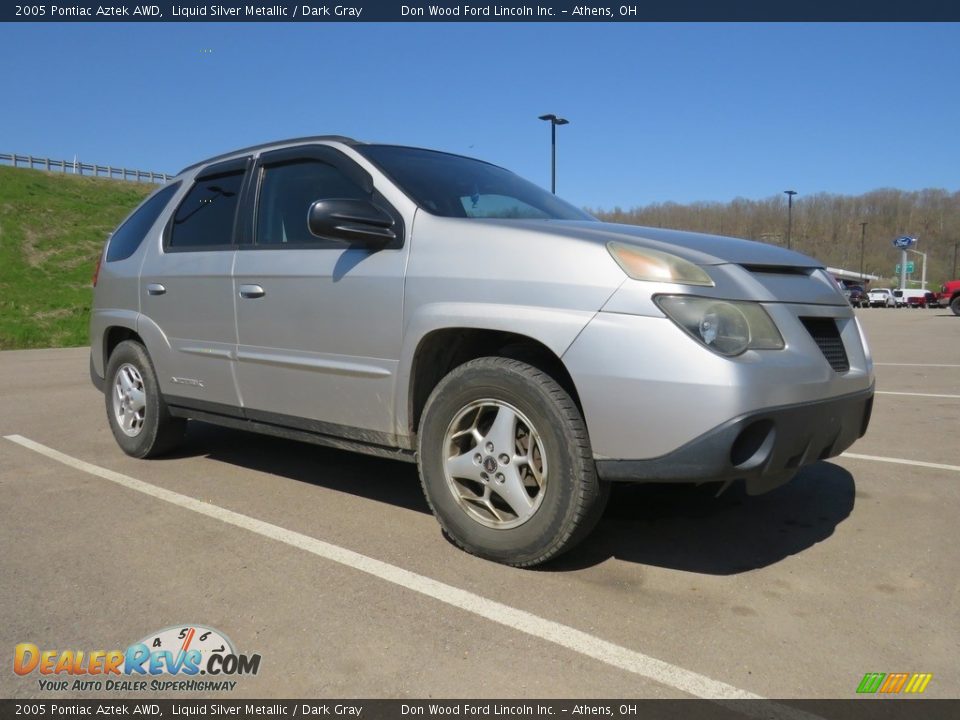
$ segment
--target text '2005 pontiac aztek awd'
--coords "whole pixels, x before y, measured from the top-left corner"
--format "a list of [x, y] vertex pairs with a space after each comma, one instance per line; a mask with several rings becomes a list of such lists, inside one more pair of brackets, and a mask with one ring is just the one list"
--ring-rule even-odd
[[122, 450], [138, 458], [159, 455], [176, 445], [193, 419], [417, 462], [426, 498], [443, 528], [465, 550], [500, 562], [527, 567], [553, 558], [586, 536], [602, 513], [612, 481], [744, 481], [750, 494], [773, 489], [811, 462], [838, 455], [866, 431], [873, 401], [873, 367], [860, 325], [834, 281], [814, 259], [781, 248], [739, 239], [603, 223], [506, 170], [481, 161], [439, 152], [322, 136], [241, 149], [188, 167], [135, 210], [108, 240], [100, 261], [91, 322], [91, 377], [104, 392], [109, 423]]

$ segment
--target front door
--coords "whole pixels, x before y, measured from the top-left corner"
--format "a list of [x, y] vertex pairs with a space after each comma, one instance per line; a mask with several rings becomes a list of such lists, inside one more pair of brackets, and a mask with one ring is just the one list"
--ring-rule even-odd
[[258, 164], [251, 197], [256, 199], [256, 209], [249, 219], [253, 242], [238, 251], [234, 273], [238, 336], [237, 367], [240, 390], [247, 418], [380, 444], [392, 444], [394, 386], [401, 345], [403, 286], [406, 246], [402, 239], [376, 251], [351, 247], [346, 242], [313, 236], [307, 225], [308, 210], [315, 200], [337, 198], [366, 198], [387, 205], [375, 192], [368, 174], [347, 157], [327, 146], [309, 146], [265, 153]]

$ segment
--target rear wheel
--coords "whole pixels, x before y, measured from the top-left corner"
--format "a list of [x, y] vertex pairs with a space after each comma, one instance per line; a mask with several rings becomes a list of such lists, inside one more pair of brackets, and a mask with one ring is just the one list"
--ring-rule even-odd
[[422, 484], [430, 506], [447, 535], [460, 547], [478, 556], [514, 566], [530, 566], [542, 563], [573, 547], [593, 529], [606, 504], [610, 488], [597, 477], [584, 420], [570, 396], [549, 376], [525, 362], [498, 357], [475, 359], [453, 370], [437, 386], [426, 403], [419, 433], [419, 465]]
[[960, 294], [951, 300], [950, 305], [952, 312], [956, 315], [960, 316]]
[[138, 342], [128, 340], [117, 345], [110, 357], [107, 365], [105, 403], [110, 426], [116, 440], [125, 453], [134, 457], [142, 458], [153, 457], [169, 451], [183, 440], [187, 420], [172, 417], [160, 393], [154, 369], [145, 348]]

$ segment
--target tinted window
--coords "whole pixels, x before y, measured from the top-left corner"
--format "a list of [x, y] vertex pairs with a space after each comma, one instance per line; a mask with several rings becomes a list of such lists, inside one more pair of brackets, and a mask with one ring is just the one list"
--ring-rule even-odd
[[405, 147], [378, 145], [358, 145], [355, 149], [377, 165], [419, 205], [433, 214], [451, 217], [533, 218], [575, 220], [593, 220], [589, 215], [535, 185], [504, 169], [478, 160], [439, 152]]
[[141, 244], [146, 234], [153, 225], [179, 187], [179, 182], [167, 186], [158, 191], [134, 212], [112, 235], [109, 242], [106, 258], [107, 262], [122, 260], [131, 256]]
[[460, 198], [462, 204], [467, 217], [550, 219], [546, 213], [517, 199], [494, 194], [479, 194]]
[[308, 210], [315, 201], [322, 199], [344, 198], [357, 199], [370, 198], [369, 194], [333, 166], [316, 160], [302, 160], [264, 168], [261, 186], [257, 217], [256, 244], [298, 244], [326, 242], [310, 233], [307, 223]]
[[243, 171], [209, 177], [198, 180], [177, 209], [172, 225], [170, 247], [199, 247], [232, 245], [233, 239], [234, 219], [243, 177]]

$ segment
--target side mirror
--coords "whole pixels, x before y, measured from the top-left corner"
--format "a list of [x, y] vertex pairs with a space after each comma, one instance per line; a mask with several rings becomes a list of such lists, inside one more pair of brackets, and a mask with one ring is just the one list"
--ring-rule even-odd
[[356, 245], [375, 247], [381, 247], [396, 238], [394, 218], [368, 200], [348, 199], [324, 199], [314, 202], [309, 208], [307, 221], [310, 232], [317, 237], [344, 240]]

